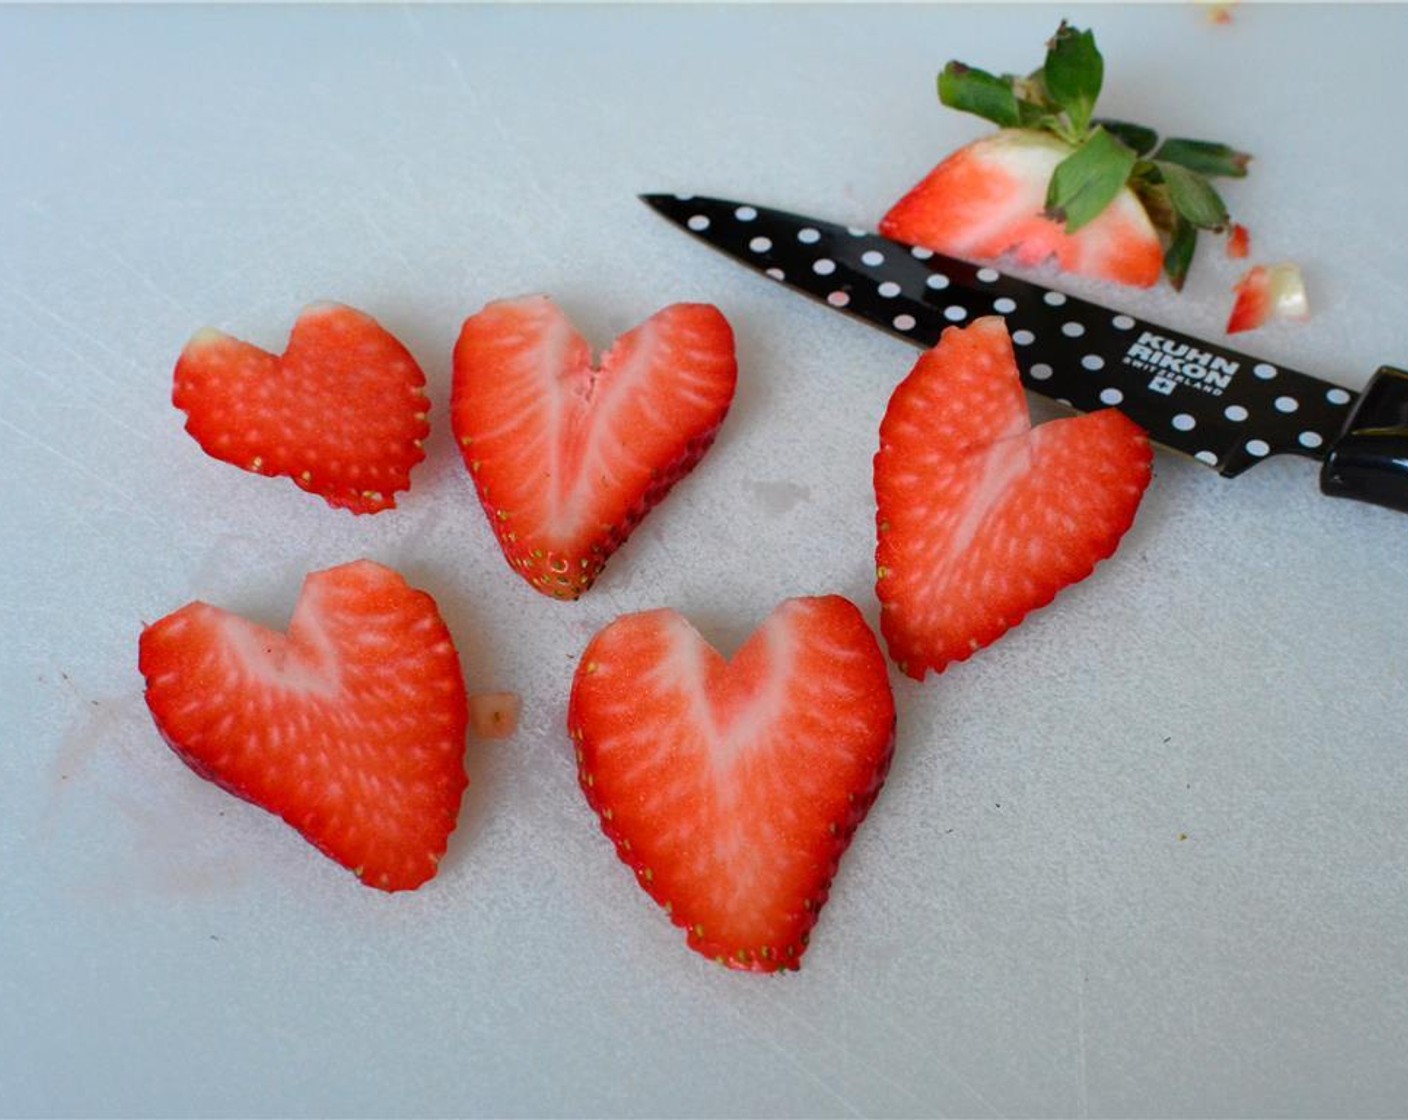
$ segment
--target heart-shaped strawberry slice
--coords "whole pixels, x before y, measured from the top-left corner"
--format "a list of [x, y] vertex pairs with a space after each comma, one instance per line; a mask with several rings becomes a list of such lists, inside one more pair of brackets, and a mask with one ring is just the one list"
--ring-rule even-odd
[[415, 888], [434, 875], [456, 821], [466, 781], [464, 762], [467, 706], [459, 659], [433, 599], [385, 567], [363, 560], [307, 576], [287, 634], [276, 632], [204, 603], [195, 601], [146, 628], [140, 638], [140, 669], [147, 682], [146, 699], [161, 734], [178, 755], [203, 777], [283, 818], [332, 859], [353, 870], [368, 885], [389, 891]]
[[366, 314], [345, 306], [325, 302], [305, 309], [297, 319], [284, 354], [276, 355], [212, 329], [199, 331], [186, 346], [174, 371], [173, 403], [188, 415], [186, 428], [209, 455], [255, 473], [290, 477], [299, 487], [322, 496], [330, 505], [363, 514], [395, 507], [395, 493], [409, 488], [411, 469], [424, 458], [423, 442], [429, 431], [423, 372], [403, 345]]
[[707, 304], [679, 304], [666, 308], [618, 339], [595, 366], [587, 343], [548, 297], [535, 296], [492, 303], [465, 322], [454, 355], [452, 425], [481, 502], [511, 567], [537, 591], [562, 599], [575, 599], [593, 583], [606, 561], [643, 517], [697, 463], [712, 442], [731, 404], [737, 374], [732, 332], [721, 312]]
[[882, 423], [873, 476], [877, 500], [877, 593], [882, 605], [882, 630], [894, 661], [910, 676], [921, 680], [929, 669], [939, 671], [992, 642], [1065, 587], [1090, 575], [1096, 563], [1112, 554], [1131, 523], [1151, 475], [1152, 452], [1144, 431], [1114, 408], [1032, 427], [1005, 321], [988, 316], [963, 329], [950, 327], [893, 393]]
[[593, 638], [576, 671], [569, 710], [569, 731], [576, 744], [581, 786], [623, 861], [632, 867], [643, 887], [685, 931], [690, 947], [733, 968], [766, 972], [797, 968], [842, 855], [881, 787], [892, 755], [895, 712], [885, 659], [859, 611], [843, 597], [789, 599], [776, 609], [729, 661], [723, 658], [676, 611], [658, 610], [621, 617]]

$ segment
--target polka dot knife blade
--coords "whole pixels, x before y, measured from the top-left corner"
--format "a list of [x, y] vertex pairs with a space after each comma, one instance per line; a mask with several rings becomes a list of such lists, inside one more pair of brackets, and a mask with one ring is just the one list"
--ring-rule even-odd
[[[1321, 486], [1326, 493], [1369, 501], [1408, 512], [1408, 374], [1384, 366], [1362, 395], [1338, 385], [1000, 272], [853, 228], [753, 204], [698, 196], [649, 193], [640, 199], [700, 240], [771, 279], [923, 348], [936, 344], [944, 328], [995, 313], [1006, 318], [1026, 387], [1081, 411], [1117, 406], [1161, 444], [1193, 457], [1230, 478], [1270, 455], [1294, 454], [1322, 461]], [[1384, 424], [1398, 430], [1385, 444]]]

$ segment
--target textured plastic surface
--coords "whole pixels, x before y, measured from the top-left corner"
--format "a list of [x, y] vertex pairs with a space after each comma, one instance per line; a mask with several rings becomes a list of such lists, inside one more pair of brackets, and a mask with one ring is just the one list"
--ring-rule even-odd
[[[888, 392], [914, 362], [914, 348], [763, 282], [674, 232], [634, 197], [644, 190], [744, 194], [867, 228], [947, 151], [986, 127], [936, 105], [933, 76], [947, 57], [1022, 73], [1063, 16], [1096, 28], [1108, 61], [1102, 112], [1252, 149], [1252, 174], [1225, 191], [1260, 260], [1298, 259], [1312, 288], [1313, 319], [1238, 337], [1238, 346], [1358, 390], [1381, 363], [1404, 362], [1408, 155], [1383, 116], [1401, 97], [1408, 7], [1237, 4], [1223, 26], [1202, 6], [384, 7], [0, 6], [0, 572], [0, 1114], [663, 1116], [1395, 1115], [1408, 1099], [1408, 706], [1403, 515], [1318, 494], [1313, 462], [1276, 457], [1236, 481], [1164, 452], [1138, 520], [1115, 558], [989, 650], [922, 687], [897, 677], [898, 747], [890, 779], [845, 859], [800, 974], [779, 979], [730, 974], [695, 956], [618, 860], [579, 792], [564, 720], [572, 667], [591, 634], [620, 612], [668, 604], [732, 647], [785, 596], [840, 591], [875, 621], [871, 460]], [[462, 653], [469, 691], [516, 691], [524, 701], [515, 738], [470, 744], [466, 809], [439, 878], [409, 897], [367, 891], [277, 821], [195, 777], [159, 740], [143, 706], [135, 656], [139, 626], [199, 596], [275, 625], [285, 623], [304, 573], [368, 555], [435, 593]], [[449, 436], [449, 356], [462, 319], [493, 298], [549, 290], [598, 345], [676, 299], [714, 300], [737, 327], [739, 397], [713, 448], [574, 606], [544, 600], [507, 571]], [[175, 356], [204, 324], [279, 348], [300, 306], [326, 298], [363, 307], [402, 339], [426, 370], [432, 404], [427, 455], [396, 510], [364, 519], [202, 455], [169, 402]], [[1199, 337], [1218, 337], [1241, 270], [1208, 241], [1183, 293], [1072, 289]]]

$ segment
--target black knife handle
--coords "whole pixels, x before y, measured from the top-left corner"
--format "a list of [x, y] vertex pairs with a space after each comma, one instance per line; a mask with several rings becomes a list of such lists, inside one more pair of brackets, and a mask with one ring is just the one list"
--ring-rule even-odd
[[1371, 379], [1350, 415], [1343, 431], [1331, 447], [1321, 471], [1320, 482], [1322, 492], [1328, 495], [1356, 499], [1408, 513], [1408, 372], [1384, 365]]

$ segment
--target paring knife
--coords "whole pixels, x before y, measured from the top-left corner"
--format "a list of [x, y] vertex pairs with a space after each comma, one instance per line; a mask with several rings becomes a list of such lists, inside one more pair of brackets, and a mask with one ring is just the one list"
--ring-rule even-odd
[[1322, 461], [1321, 491], [1408, 512], [1408, 371], [1382, 366], [1361, 393], [984, 267], [860, 230], [757, 205], [695, 196], [652, 194], [640, 197], [662, 215], [712, 247], [780, 283], [924, 348], [935, 345], [944, 329], [992, 313], [1006, 317], [1025, 387], [1085, 412], [1114, 405], [1147, 430], [1153, 441], [1191, 456], [1231, 478], [1272, 454], [1295, 454]]

